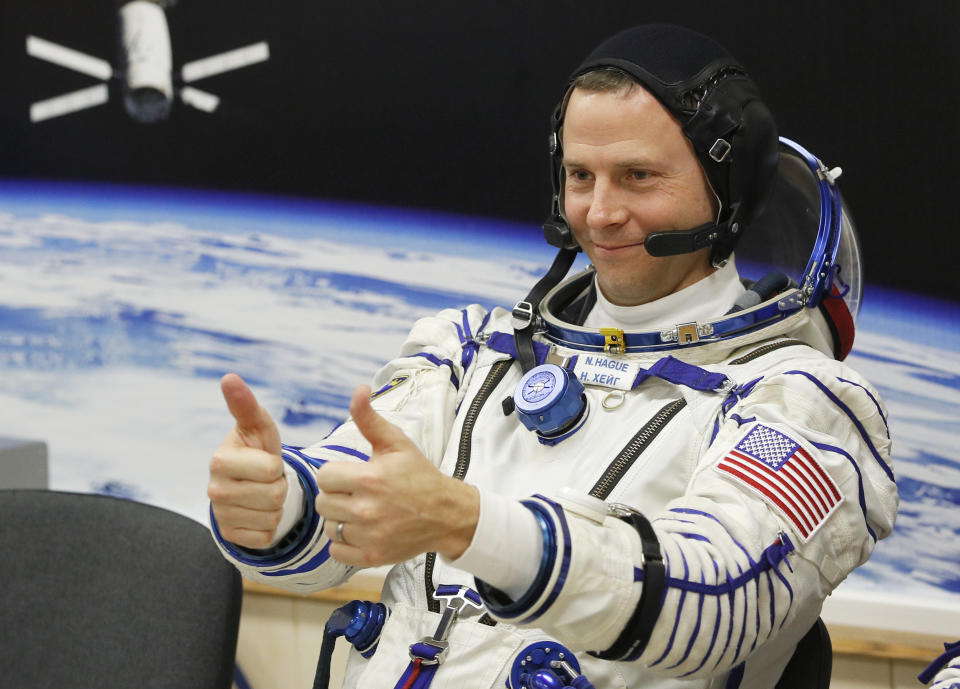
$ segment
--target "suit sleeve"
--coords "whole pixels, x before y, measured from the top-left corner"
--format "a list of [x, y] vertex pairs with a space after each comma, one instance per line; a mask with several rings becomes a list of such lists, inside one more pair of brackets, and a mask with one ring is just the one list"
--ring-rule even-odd
[[[520, 600], [510, 601], [487, 588], [482, 591], [493, 615], [511, 623], [538, 626], [575, 650], [588, 651], [609, 659], [611, 649], [618, 649], [618, 660], [640, 663], [655, 672], [678, 677], [704, 677], [732, 671], [770, 643], [795, 643], [818, 617], [822, 601], [853, 569], [867, 560], [877, 541], [892, 531], [897, 502], [884, 409], [874, 391], [847, 369], [832, 361], [817, 370], [782, 371], [736, 389], [720, 408], [715, 426], [704, 434], [687, 491], [656, 514], [644, 514], [651, 525], [664, 574], [655, 578], [650, 549], [633, 525], [611, 515], [587, 518], [570, 506], [540, 495], [524, 502], [540, 522], [545, 556], [536, 582]], [[653, 607], [653, 615], [637, 614], [644, 605]], [[659, 445], [658, 452], [677, 449]]]
[[[372, 405], [385, 418], [400, 427], [432, 463], [440, 465], [446, 442], [469, 378], [473, 372], [479, 346], [477, 339], [491, 315], [475, 304], [463, 310], [444, 310], [436, 316], [417, 321], [406, 339], [399, 356], [381, 369], [373, 380]], [[221, 537], [211, 514], [214, 536], [223, 553], [247, 578], [290, 590], [307, 592], [338, 585], [356, 570], [329, 557], [329, 539], [323, 534], [324, 520], [312, 507], [318, 491], [314, 471], [328, 461], [362, 462], [369, 460], [370, 446], [351, 420], [347, 419], [322, 440], [307, 447], [283, 446], [283, 459], [295, 472], [304, 497], [303, 516], [275, 547], [264, 551], [251, 551], [227, 542]]]

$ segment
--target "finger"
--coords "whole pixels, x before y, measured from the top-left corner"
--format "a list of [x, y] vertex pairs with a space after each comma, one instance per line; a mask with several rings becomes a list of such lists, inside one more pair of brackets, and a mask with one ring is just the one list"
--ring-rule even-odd
[[255, 428], [260, 421], [259, 413], [259, 405], [253, 393], [243, 379], [235, 373], [228, 373], [221, 378], [221, 390], [230, 412], [240, 428]]
[[215, 505], [234, 505], [255, 510], [272, 511], [282, 510], [285, 501], [287, 490], [287, 483], [285, 479], [269, 483], [265, 483], [216, 477], [212, 478], [208, 486], [208, 496]]
[[221, 531], [241, 529], [268, 532], [272, 536], [282, 516], [282, 510], [265, 511], [256, 510], [234, 505], [220, 505], [213, 503], [213, 510], [214, 516]]
[[[332, 558], [344, 564], [358, 566], [366, 566], [386, 564], [382, 562], [374, 562], [371, 555], [350, 538], [361, 540], [361, 529], [356, 529], [354, 524], [327, 519], [324, 527], [324, 533], [330, 541], [329, 548], [329, 553]], [[337, 536], [337, 530], [340, 523], [344, 523], [341, 532], [343, 540], [339, 540]]]
[[[347, 523], [344, 521], [327, 518], [323, 529], [324, 533], [331, 542], [345, 544], [349, 544], [347, 537]], [[336, 533], [342, 523], [343, 526], [340, 534]]]
[[367, 463], [357, 462], [327, 462], [315, 472], [315, 479], [318, 486], [323, 492], [330, 494], [352, 494], [364, 488], [370, 489], [377, 480], [377, 476], [370, 469]]
[[228, 373], [221, 380], [221, 390], [230, 412], [237, 424], [237, 430], [245, 444], [279, 455], [281, 447], [279, 433], [273, 420], [264, 408], [259, 405], [253, 393], [243, 379], [235, 373]]
[[252, 530], [243, 528], [224, 528], [220, 527], [220, 535], [226, 540], [237, 545], [247, 548], [260, 550], [268, 548], [272, 542], [273, 538], [273, 531]]
[[242, 446], [235, 447], [225, 444], [215, 452], [211, 459], [210, 470], [211, 476], [267, 483], [278, 481], [284, 474], [284, 463], [279, 454], [273, 454], [261, 449]]
[[315, 499], [315, 510], [329, 521], [357, 522], [362, 520], [362, 516], [356, 512], [356, 500], [352, 495], [340, 493], [327, 493], [321, 489]]
[[370, 558], [365, 555], [363, 550], [347, 543], [340, 543], [331, 538], [329, 552], [331, 558], [343, 564], [351, 566], [368, 567], [386, 563], [374, 563]]
[[370, 443], [375, 451], [381, 451], [390, 449], [403, 442], [406, 438], [400, 429], [385, 419], [370, 404], [370, 387], [361, 385], [355, 389], [350, 402], [350, 413], [359, 430]]

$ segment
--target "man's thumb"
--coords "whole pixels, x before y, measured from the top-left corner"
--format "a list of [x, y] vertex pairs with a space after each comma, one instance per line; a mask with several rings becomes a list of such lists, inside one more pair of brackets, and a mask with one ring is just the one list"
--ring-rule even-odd
[[350, 404], [350, 413], [359, 430], [371, 444], [374, 450], [386, 449], [395, 445], [398, 439], [398, 435], [402, 435], [398, 428], [384, 418], [370, 405], [370, 387], [362, 385], [355, 388]]
[[253, 393], [243, 379], [235, 373], [228, 373], [221, 380], [221, 390], [230, 412], [236, 421], [237, 430], [246, 444], [276, 454], [280, 454], [280, 442], [279, 433], [271, 417], [258, 403]]

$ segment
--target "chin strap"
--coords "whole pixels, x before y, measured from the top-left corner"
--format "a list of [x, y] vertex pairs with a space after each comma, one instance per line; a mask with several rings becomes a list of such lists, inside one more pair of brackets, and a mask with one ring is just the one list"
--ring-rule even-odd
[[512, 313], [515, 343], [518, 356], [523, 372], [526, 373], [536, 365], [536, 359], [533, 342], [533, 337], [538, 320], [539, 305], [545, 295], [558, 284], [568, 272], [578, 252], [576, 248], [561, 248], [548, 271], [534, 286], [525, 299], [515, 305]]

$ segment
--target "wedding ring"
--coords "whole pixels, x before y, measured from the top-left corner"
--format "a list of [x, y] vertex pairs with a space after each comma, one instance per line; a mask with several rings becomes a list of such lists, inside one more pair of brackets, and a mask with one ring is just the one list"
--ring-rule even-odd
[[336, 540], [340, 543], [347, 544], [347, 543], [343, 535], [344, 522], [339, 522], [336, 529]]

